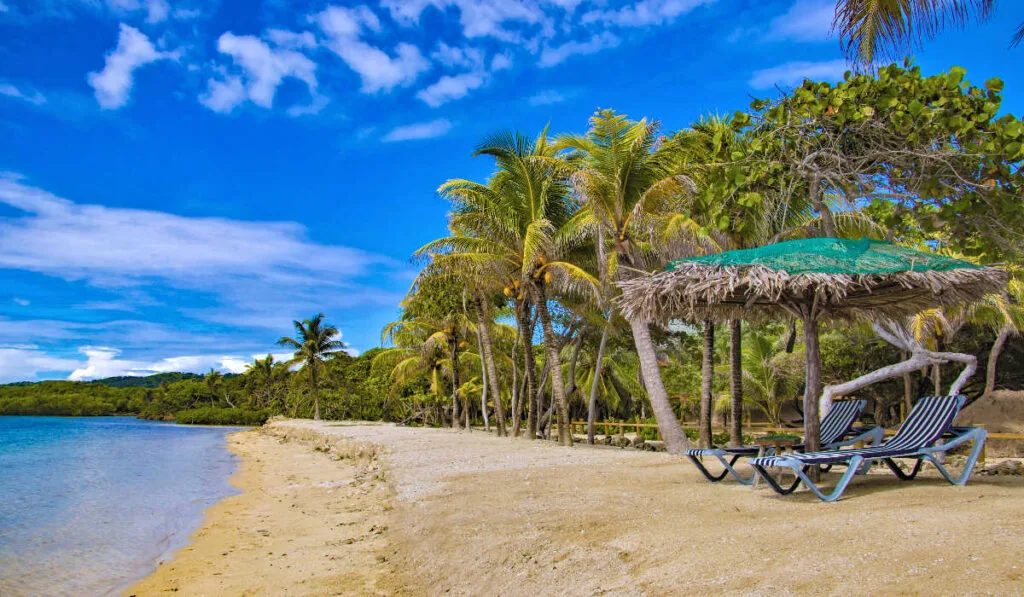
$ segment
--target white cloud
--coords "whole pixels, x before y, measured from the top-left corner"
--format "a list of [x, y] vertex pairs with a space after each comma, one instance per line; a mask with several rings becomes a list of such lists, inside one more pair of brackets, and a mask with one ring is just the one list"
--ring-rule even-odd
[[511, 68], [513, 64], [512, 56], [508, 53], [504, 53], [502, 54], [498, 54], [493, 57], [491, 63], [491, 68], [492, 72], [495, 72]]
[[320, 110], [327, 101], [318, 94], [318, 85], [316, 77], [316, 64], [306, 56], [296, 51], [284, 48], [274, 48], [255, 36], [237, 36], [227, 31], [218, 38], [218, 51], [231, 57], [234, 64], [243, 71], [241, 75], [227, 75], [220, 79], [209, 79], [206, 93], [200, 97], [200, 102], [215, 112], [228, 113], [246, 100], [264, 108], [272, 108], [276, 91], [285, 78], [291, 77], [305, 83], [312, 98], [311, 103], [304, 108], [307, 112]]
[[844, 72], [849, 68], [845, 60], [837, 60], [817, 62], [799, 61], [790, 62], [771, 68], [755, 71], [749, 81], [750, 86], [757, 89], [766, 89], [777, 85], [785, 87], [800, 85], [804, 79], [835, 81], [842, 78]]
[[[506, 26], [511, 24], [522, 25], [535, 25], [543, 22], [548, 18], [541, 6], [542, 2], [511, 0], [382, 0], [381, 5], [389, 11], [393, 19], [407, 26], [418, 24], [421, 13], [430, 6], [442, 11], [453, 7], [458, 9], [464, 36], [468, 38], [491, 37], [505, 41], [517, 41], [520, 36]], [[565, 4], [565, 0], [554, 4]]]
[[35, 105], [40, 105], [46, 103], [46, 98], [38, 91], [27, 93], [21, 90], [13, 85], [5, 83], [0, 83], [0, 95], [22, 100]]
[[202, 13], [202, 11], [198, 9], [189, 9], [179, 8], [174, 10], [172, 14], [175, 20], [190, 20], [198, 18]]
[[393, 129], [383, 137], [383, 141], [388, 142], [428, 139], [442, 136], [448, 133], [452, 127], [451, 122], [444, 118], [427, 122], [401, 126]]
[[418, 98], [431, 107], [438, 107], [446, 103], [466, 96], [472, 90], [480, 87], [486, 83], [485, 75], [478, 73], [466, 73], [455, 76], [446, 75], [436, 82], [415, 94]]
[[328, 38], [328, 47], [359, 75], [362, 81], [361, 92], [370, 94], [410, 85], [431, 66], [416, 46], [406, 43], [398, 43], [392, 56], [378, 48], [359, 40], [363, 30], [380, 31], [380, 23], [376, 15], [366, 7], [350, 8], [331, 6], [311, 18]]
[[243, 276], [260, 276], [284, 281], [299, 272], [319, 272], [336, 276], [360, 274], [379, 259], [365, 252], [338, 246], [318, 245], [305, 241], [305, 227], [292, 222], [251, 222], [213, 218], [190, 218], [162, 212], [77, 204], [9, 177], [0, 177], [0, 202], [23, 212], [24, 216], [4, 219], [4, 234], [0, 239], [0, 268], [23, 269], [70, 279], [93, 279], [111, 276], [126, 278], [154, 277], [181, 280], [232, 271]]
[[88, 83], [93, 87], [96, 99], [103, 109], [118, 109], [126, 104], [133, 85], [133, 74], [135, 70], [147, 64], [165, 59], [178, 60], [177, 52], [165, 52], [157, 50], [146, 35], [134, 28], [122, 23], [120, 27], [118, 43], [115, 49], [106, 56], [104, 68], [100, 71], [89, 73], [87, 77]]
[[265, 37], [277, 46], [282, 48], [295, 50], [302, 49], [310, 49], [315, 48], [317, 44], [315, 36], [311, 32], [305, 31], [299, 33], [286, 30], [272, 28], [265, 31]]
[[28, 300], [16, 297], [13, 300], [14, 303], [20, 306], [28, 306], [31, 304]]
[[0, 346], [0, 383], [29, 380], [38, 380], [42, 374], [68, 371], [79, 365], [79, 361], [51, 356], [46, 352], [34, 346]]
[[[0, 242], [0, 269], [29, 271], [70, 281], [80, 281], [118, 296], [131, 296], [142, 284], [149, 292], [162, 292], [174, 303], [179, 295], [190, 300], [172, 309], [175, 315], [231, 326], [280, 329], [283, 323], [320, 311], [331, 313], [361, 305], [396, 304], [402, 293], [387, 289], [389, 276], [405, 271], [405, 266], [390, 259], [344, 246], [309, 242], [304, 226], [291, 222], [254, 222], [212, 218], [185, 217], [163, 212], [77, 204], [8, 176], [0, 176], [0, 203], [22, 213], [5, 217]], [[51, 338], [96, 338], [101, 333], [118, 336], [107, 327], [85, 327], [81, 324], [26, 325], [16, 322], [0, 322], [0, 343], [49, 332]], [[151, 328], [146, 340], [154, 345], [181, 342], [182, 329]], [[372, 275], [386, 280], [370, 287], [362, 282]], [[143, 335], [136, 329], [128, 334], [140, 342]], [[187, 342], [199, 342], [192, 333]]]
[[454, 68], [470, 70], [479, 70], [483, 68], [484, 64], [484, 53], [481, 49], [474, 47], [453, 47], [441, 41], [435, 51], [430, 56], [437, 62], [449, 68]]
[[764, 41], [782, 41], [815, 42], [825, 41], [830, 37], [836, 8], [834, 0], [796, 0], [785, 13], [773, 18], [766, 27], [740, 27], [729, 36], [729, 41], [734, 42], [746, 37], [754, 37]]
[[0, 2], [0, 13], [5, 13], [9, 11], [9, 9], [7, 5], [2, 2]]
[[620, 42], [619, 38], [613, 34], [608, 32], [593, 35], [588, 41], [570, 41], [558, 46], [544, 48], [537, 64], [542, 67], [550, 67], [560, 64], [572, 56], [593, 54], [605, 49], [616, 47]]
[[[196, 355], [168, 357], [154, 361], [137, 360], [121, 358], [122, 351], [115, 348], [100, 346], [86, 346], [78, 349], [86, 358], [85, 362], [65, 359], [54, 360], [50, 362], [42, 361], [48, 365], [73, 363], [74, 368], [67, 379], [74, 381], [80, 381], [122, 376], [144, 376], [158, 373], [177, 372], [205, 373], [212, 369], [225, 373], [242, 374], [254, 359], [264, 358], [267, 354], [258, 354], [247, 357], [235, 355]], [[287, 353], [273, 354], [275, 360], [284, 361], [292, 356]], [[4, 366], [0, 365], [0, 375], [3, 375]]]
[[585, 13], [581, 19], [583, 23], [593, 23], [597, 22], [624, 27], [645, 27], [664, 24], [701, 6], [713, 3], [717, 0], [645, 0], [618, 9], [608, 10], [595, 10]]
[[563, 95], [556, 91], [550, 90], [544, 90], [530, 97], [528, 100], [529, 105], [536, 107], [537, 106], [549, 105], [562, 102], [566, 99]]
[[115, 13], [124, 16], [135, 12], [142, 11], [146, 12], [146, 21], [152, 24], [162, 22], [166, 20], [170, 12], [170, 8], [166, 0], [106, 0], [107, 6]]

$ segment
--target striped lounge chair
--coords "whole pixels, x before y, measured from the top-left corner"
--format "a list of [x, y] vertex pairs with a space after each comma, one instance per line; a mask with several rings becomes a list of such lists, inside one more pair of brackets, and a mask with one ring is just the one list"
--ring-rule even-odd
[[[822, 449], [835, 449], [868, 440], [874, 443], [880, 442], [884, 436], [884, 431], [881, 427], [852, 429], [866, 404], [864, 400], [837, 401], [822, 421], [820, 431]], [[720, 481], [730, 474], [744, 485], [752, 485], [756, 477], [756, 472], [745, 478], [733, 467], [738, 460], [744, 457], [748, 458], [758, 456], [759, 446], [745, 446], [736, 448], [689, 449], [685, 453], [710, 482]], [[705, 467], [701, 459], [705, 456], [716, 457], [725, 468], [720, 474], [714, 475]], [[797, 445], [793, 450], [800, 450], [803, 446]]]
[[[885, 464], [902, 480], [910, 480], [916, 477], [925, 461], [931, 462], [948, 482], [955, 485], [965, 485], [982, 450], [987, 434], [983, 428], [953, 427], [952, 423], [965, 402], [964, 396], [926, 397], [918, 401], [895, 435], [884, 443], [866, 448], [791, 454], [753, 458], [751, 463], [755, 470], [777, 493], [784, 495], [792, 493], [802, 481], [821, 500], [831, 502], [839, 499], [854, 475], [866, 474], [872, 465], [879, 461]], [[830, 493], [826, 494], [806, 475], [811, 466], [847, 465], [847, 470]], [[964, 469], [958, 477], [954, 478], [935, 455], [944, 453], [969, 441], [974, 442]], [[792, 468], [797, 477], [792, 486], [783, 489], [767, 470], [771, 466]], [[917, 462], [908, 474], [896, 464], [896, 459], [913, 459]]]

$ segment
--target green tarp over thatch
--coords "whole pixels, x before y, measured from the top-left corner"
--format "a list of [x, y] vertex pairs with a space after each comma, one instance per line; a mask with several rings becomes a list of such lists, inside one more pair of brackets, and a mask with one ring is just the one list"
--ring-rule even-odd
[[936, 254], [926, 253], [880, 241], [816, 238], [778, 243], [755, 249], [741, 250], [675, 261], [663, 272], [633, 278], [620, 284], [623, 292], [620, 303], [627, 317], [640, 317], [651, 322], [663, 322], [673, 318], [693, 320], [759, 319], [778, 318], [780, 311], [805, 319], [809, 307], [815, 318], [849, 318], [858, 315], [894, 317], [913, 314], [927, 308], [974, 301], [1005, 286], [1007, 277], [1004, 271]]

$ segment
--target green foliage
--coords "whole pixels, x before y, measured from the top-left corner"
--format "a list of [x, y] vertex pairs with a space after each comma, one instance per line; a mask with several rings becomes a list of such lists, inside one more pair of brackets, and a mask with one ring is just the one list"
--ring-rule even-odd
[[166, 383], [172, 383], [184, 380], [198, 378], [203, 376], [193, 373], [169, 372], [140, 377], [136, 376], [125, 376], [113, 377], [95, 380], [93, 383], [101, 384], [113, 387], [133, 387], [156, 388]]
[[232, 408], [223, 408], [205, 407], [178, 411], [174, 416], [175, 422], [182, 424], [256, 426], [262, 425], [271, 415], [270, 411], [264, 409], [258, 410], [251, 410]]

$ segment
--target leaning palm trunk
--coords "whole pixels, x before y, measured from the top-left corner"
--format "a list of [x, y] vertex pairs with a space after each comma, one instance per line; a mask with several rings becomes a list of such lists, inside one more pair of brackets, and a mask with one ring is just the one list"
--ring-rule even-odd
[[570, 431], [568, 406], [561, 366], [558, 343], [547, 307], [545, 290], [543, 280], [533, 280], [533, 290], [537, 309], [542, 328], [548, 360], [550, 361], [550, 371], [553, 399], [557, 408], [559, 423], [558, 427], [559, 443], [564, 446], [572, 446], [572, 437]]
[[485, 431], [490, 431], [489, 419], [487, 406], [488, 384], [487, 368], [483, 352], [481, 336], [479, 331], [480, 325], [478, 320], [478, 331], [477, 336], [478, 352], [480, 363], [482, 385], [480, 399], [481, 415], [483, 420]]
[[525, 435], [526, 439], [537, 439], [537, 403], [535, 394], [536, 380], [535, 361], [532, 342], [533, 334], [533, 326], [530, 322], [529, 312], [527, 306], [521, 304], [522, 309], [516, 308], [516, 313], [523, 343], [524, 371], [524, 376], [526, 383], [526, 390], [525, 395], [521, 395], [517, 407], [515, 424], [518, 428], [522, 413], [523, 403], [526, 402], [527, 416], [527, 422]]
[[742, 434], [743, 395], [742, 380], [743, 371], [742, 364], [742, 325], [740, 320], [731, 320], [729, 324], [730, 330], [730, 375], [731, 409], [730, 432], [730, 446], [739, 447], [743, 445]]
[[451, 428], [458, 429], [460, 425], [458, 391], [459, 386], [458, 371], [458, 343], [456, 338], [452, 343], [451, 353], [452, 391], [452, 409]]
[[[603, 358], [609, 333], [610, 323], [606, 321], [602, 334], [597, 353], [593, 378], [590, 390], [588, 405], [587, 443], [591, 445], [595, 443], [595, 428], [597, 405], [597, 397], [599, 386], [599, 382], [602, 370]], [[610, 318], [610, 311], [607, 316]]]
[[705, 321], [703, 331], [702, 378], [700, 404], [699, 437], [699, 447], [704, 448], [710, 448], [712, 444], [712, 411], [714, 364], [714, 324], [710, 321]]
[[[490, 336], [489, 321], [485, 315], [482, 300], [477, 296], [475, 303], [478, 320], [478, 341], [480, 345], [483, 359], [486, 368], [484, 372], [484, 393], [489, 389], [493, 400], [496, 432], [498, 436], [506, 436], [506, 431], [504, 407], [502, 403], [496, 368], [493, 355], [493, 350]], [[485, 399], [481, 406], [484, 413], [485, 426], [487, 425], [486, 404]]]
[[989, 393], [995, 390], [997, 370], [997, 363], [1005, 344], [1009, 337], [1012, 330], [1009, 328], [1004, 328], [1000, 331], [996, 340], [990, 349], [988, 361], [986, 369], [986, 378], [985, 393]]
[[690, 444], [673, 410], [660, 374], [656, 352], [650, 336], [650, 331], [647, 323], [638, 319], [632, 319], [630, 324], [641, 367], [645, 387], [667, 451], [673, 454], [682, 454]]

